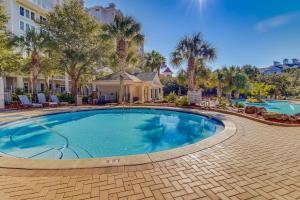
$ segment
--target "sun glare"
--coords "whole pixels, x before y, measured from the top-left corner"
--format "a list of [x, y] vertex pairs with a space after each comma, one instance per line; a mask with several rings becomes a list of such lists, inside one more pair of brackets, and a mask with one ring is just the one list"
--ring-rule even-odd
[[204, 11], [205, 12], [207, 4], [208, 4], [208, 0], [182, 0], [185, 4], [187, 7], [187, 12], [195, 12], [195, 11], [199, 13], [201, 15], [202, 15]]
[[200, 11], [203, 11], [206, 1], [207, 0], [196, 0], [198, 4]]

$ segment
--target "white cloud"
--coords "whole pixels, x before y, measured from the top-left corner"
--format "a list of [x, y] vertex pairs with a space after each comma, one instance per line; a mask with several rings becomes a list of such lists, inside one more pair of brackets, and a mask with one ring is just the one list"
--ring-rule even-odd
[[284, 26], [284, 25], [288, 24], [293, 21], [299, 18], [300, 18], [300, 13], [288, 13], [284, 14], [273, 17], [260, 21], [257, 24], [256, 22], [255, 28], [256, 30], [261, 32], [268, 31], [268, 30]]

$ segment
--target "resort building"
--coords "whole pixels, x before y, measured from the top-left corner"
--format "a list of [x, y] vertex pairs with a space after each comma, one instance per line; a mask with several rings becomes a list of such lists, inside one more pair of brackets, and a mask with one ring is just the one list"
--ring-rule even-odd
[[173, 73], [173, 71], [168, 67], [160, 74], [163, 76], [168, 77], [172, 77]]
[[[124, 80], [124, 95], [123, 99], [127, 102], [138, 102], [142, 103], [147, 102], [158, 100], [163, 100], [163, 86], [157, 73], [153, 72], [145, 73], [139, 73], [131, 74], [125, 71]], [[100, 99], [101, 103], [110, 103], [117, 102], [120, 82], [120, 72], [118, 72], [93, 81], [93, 89], [96, 93], [98, 99]]]
[[117, 9], [114, 3], [111, 3], [107, 6], [109, 7], [98, 6], [94, 6], [90, 8], [87, 8], [87, 12], [88, 12], [90, 16], [92, 16], [99, 22], [103, 24], [107, 24], [112, 23], [114, 19], [117, 14], [121, 14], [121, 11]]
[[[115, 4], [113, 3], [108, 3], [110, 4], [106, 7], [100, 6], [99, 5], [88, 8], [87, 9], [88, 14], [93, 17], [100, 23], [105, 24], [109, 24], [113, 22], [116, 15], [122, 14], [122, 12], [118, 9], [117, 9]], [[137, 50], [142, 56], [144, 53], [144, 45], [140, 45], [137, 49]]]
[[260, 68], [260, 72], [265, 75], [278, 74], [282, 73], [283, 71], [287, 69], [300, 68], [300, 61], [297, 59], [292, 59], [292, 63], [291, 61], [290, 63], [288, 59], [284, 59], [282, 63], [278, 62], [279, 61], [274, 61], [272, 66], [265, 68]]
[[[63, 3], [63, 0], [4, 0], [3, 3], [9, 19], [7, 26], [8, 31], [17, 36], [23, 36], [27, 33], [25, 31], [34, 30], [38, 32], [43, 31], [40, 27], [36, 21], [45, 21], [47, 13], [53, 9], [57, 5]], [[4, 90], [5, 98], [6, 102], [11, 100], [11, 95], [17, 88], [27, 92], [32, 85], [31, 79], [29, 74], [10, 74], [9, 76], [3, 77], [3, 83], [2, 90]], [[51, 88], [53, 92], [70, 92], [69, 87], [70, 83], [68, 77], [61, 75], [63, 76], [51, 77], [48, 81], [49, 88]], [[46, 87], [45, 86], [46, 82], [44, 77], [41, 74], [38, 78], [38, 84], [37, 88], [38, 92], [44, 92]]]

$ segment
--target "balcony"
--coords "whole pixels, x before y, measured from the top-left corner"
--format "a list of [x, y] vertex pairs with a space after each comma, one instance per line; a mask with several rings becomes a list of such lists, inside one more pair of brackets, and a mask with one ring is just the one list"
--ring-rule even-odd
[[41, 15], [45, 15], [54, 8], [55, 5], [56, 4], [51, 1], [46, 2], [46, 3], [41, 1], [33, 0], [16, 0], [16, 2], [23, 6], [41, 14]]

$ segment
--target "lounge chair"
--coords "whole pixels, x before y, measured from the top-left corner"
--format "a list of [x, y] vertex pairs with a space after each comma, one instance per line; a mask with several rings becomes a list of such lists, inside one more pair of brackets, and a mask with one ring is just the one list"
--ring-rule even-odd
[[48, 102], [47, 103], [46, 98], [44, 93], [39, 93], [38, 96], [38, 102], [43, 105], [50, 106], [57, 106], [58, 104], [59, 103], [53, 102]]
[[50, 98], [51, 102], [57, 103], [59, 105], [66, 105], [69, 103], [65, 102], [60, 102], [57, 96], [55, 95], [51, 95]]
[[217, 100], [210, 100], [209, 103], [209, 107], [215, 109], [213, 108], [218, 108], [219, 106], [219, 101]]
[[26, 95], [18, 95], [18, 97], [20, 101], [20, 105], [23, 107], [30, 107], [39, 108], [43, 107], [43, 104], [36, 103], [32, 103], [28, 98]]

